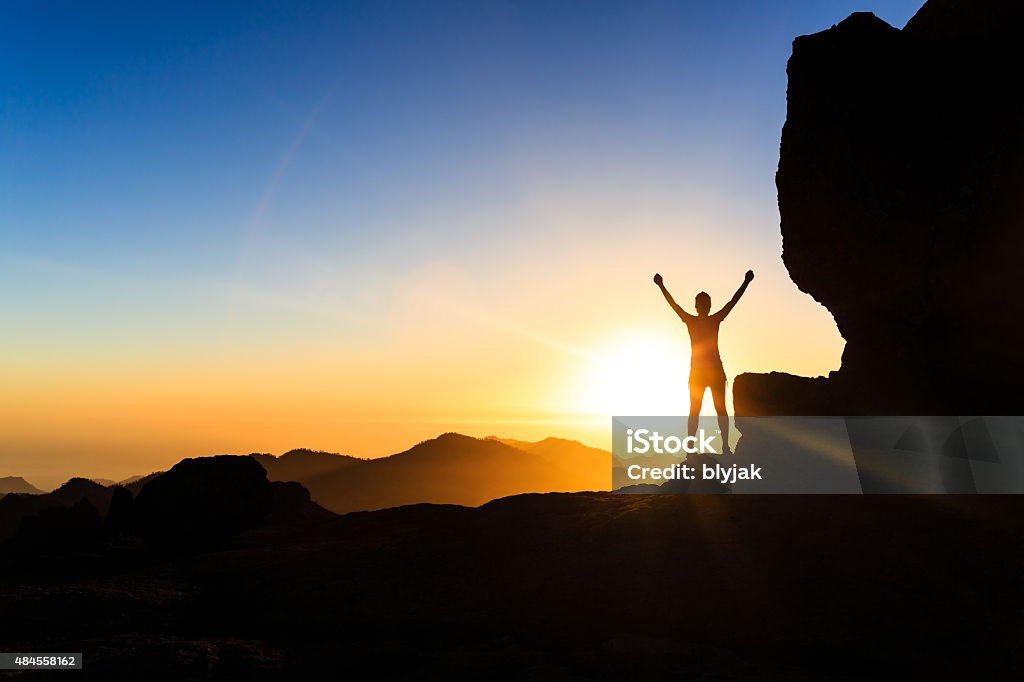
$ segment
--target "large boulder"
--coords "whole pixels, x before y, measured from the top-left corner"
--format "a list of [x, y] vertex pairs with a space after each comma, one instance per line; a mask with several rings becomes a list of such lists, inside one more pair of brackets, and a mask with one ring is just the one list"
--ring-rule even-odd
[[274, 495], [265, 470], [250, 456], [224, 456], [184, 459], [169, 470], [146, 483], [130, 506], [131, 528], [151, 544], [172, 546], [201, 545], [224, 539], [260, 524], [274, 507]]
[[1024, 4], [989, 0], [932, 0], [900, 31], [868, 13], [858, 13], [826, 31], [796, 39], [789, 65], [788, 117], [783, 132], [777, 182], [785, 263], [795, 283], [830, 310], [846, 343], [841, 369], [824, 380], [774, 374], [738, 376], [734, 390], [737, 415], [915, 414], [919, 415], [1024, 414], [1024, 394], [1018, 386], [1024, 378], [1024, 292], [1018, 281], [1024, 247], [1024, 98], [1018, 97], [1024, 57], [1015, 37], [1024, 23]]

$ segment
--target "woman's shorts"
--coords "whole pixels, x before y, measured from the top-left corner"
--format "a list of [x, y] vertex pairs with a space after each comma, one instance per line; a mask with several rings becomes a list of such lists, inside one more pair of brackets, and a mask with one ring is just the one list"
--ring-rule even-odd
[[691, 367], [689, 379], [689, 386], [692, 388], [701, 388], [710, 387], [714, 389], [724, 385], [726, 382], [726, 377], [723, 366], [720, 364], [709, 367], [705, 366], [697, 367]]

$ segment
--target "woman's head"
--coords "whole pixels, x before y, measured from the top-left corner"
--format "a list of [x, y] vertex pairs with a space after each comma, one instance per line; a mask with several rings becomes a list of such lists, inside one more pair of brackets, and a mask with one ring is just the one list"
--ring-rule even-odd
[[709, 315], [712, 303], [710, 295], [702, 291], [695, 296], [695, 307], [699, 315]]

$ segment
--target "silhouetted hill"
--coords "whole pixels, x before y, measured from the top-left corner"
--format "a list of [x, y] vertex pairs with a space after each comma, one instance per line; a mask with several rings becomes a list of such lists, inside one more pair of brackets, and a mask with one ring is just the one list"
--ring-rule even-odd
[[224, 455], [206, 458], [184, 459], [166, 472], [146, 483], [131, 504], [129, 528], [152, 544], [177, 546], [209, 543], [226, 538], [259, 524], [273, 510], [273, 492], [264, 469], [250, 457]]
[[[379, 459], [363, 460], [344, 458], [339, 466], [299, 479], [317, 503], [337, 513], [376, 509], [425, 502], [470, 505], [478, 505], [498, 497], [525, 492], [571, 491], [592, 488], [608, 489], [610, 482], [610, 454], [571, 442], [554, 439], [531, 445], [532, 450], [515, 448], [493, 439], [479, 439], [452, 433], [419, 444], [405, 452]], [[318, 460], [330, 461], [318, 454]]]
[[303, 481], [312, 477], [337, 471], [367, 461], [358, 458], [327, 452], [304, 449], [295, 449], [277, 457], [273, 455], [255, 453], [250, 455], [266, 469], [269, 479], [273, 481]]
[[4, 495], [10, 493], [35, 494], [40, 494], [44, 492], [32, 485], [20, 477], [10, 476], [6, 477], [0, 477], [0, 495]]
[[299, 525], [323, 521], [335, 517], [335, 514], [313, 502], [309, 492], [301, 483], [289, 481], [274, 481], [270, 483], [273, 500], [273, 504], [270, 513], [264, 518], [264, 522], [271, 525], [279, 524], [292, 525]]
[[111, 489], [87, 479], [74, 478], [50, 493], [40, 494], [31, 494], [15, 493], [9, 494], [0, 499], [0, 543], [12, 538], [25, 520], [50, 508], [71, 508], [84, 499], [101, 518], [106, 515], [112, 493]]
[[129, 490], [133, 496], [137, 496], [141, 490], [147, 483], [161, 475], [163, 472], [154, 472], [144, 476], [134, 476], [124, 480], [120, 484]]
[[49, 576], [42, 590], [29, 575], [15, 581], [0, 580], [0, 638], [10, 650], [58, 650], [74, 641], [87, 648], [86, 679], [304, 679], [341, 660], [352, 676], [379, 679], [874, 679], [900, 676], [945, 679], [984, 679], [1024, 664], [1015, 639], [1024, 600], [1019, 574], [1024, 566], [1024, 498], [1017, 496], [675, 496], [591, 494], [550, 494], [508, 497], [477, 508], [419, 505], [346, 516], [286, 532], [253, 528], [213, 551], [174, 557], [159, 562], [121, 563], [107, 575], [82, 580], [69, 562], [64, 580]]
[[494, 440], [545, 459], [554, 467], [568, 471], [570, 477], [565, 480], [566, 491], [575, 491], [579, 490], [592, 491], [610, 490], [611, 481], [610, 468], [613, 464], [613, 457], [610, 452], [585, 445], [577, 441], [553, 437], [534, 442], [506, 439], [490, 436], [486, 440]]
[[826, 380], [776, 375], [742, 375], [736, 379], [734, 392], [737, 414], [831, 414], [932, 415], [1021, 414], [1024, 410], [1024, 353], [1024, 292], [1018, 282], [1024, 243], [1024, 106], [1017, 86], [1024, 64], [1018, 38], [1024, 21], [1024, 3], [995, 0], [930, 0], [901, 31], [868, 13], [857, 13], [829, 30], [796, 39], [789, 64], [788, 110], [777, 177], [784, 261], [794, 282], [830, 310], [846, 342], [841, 369]]
[[585, 445], [577, 441], [554, 437], [550, 437], [534, 442], [503, 438], [495, 436], [489, 436], [484, 440], [493, 440], [523, 451], [546, 456], [554, 460], [565, 459], [574, 459], [578, 457], [584, 457], [583, 461], [588, 463], [603, 458], [611, 458], [611, 453], [607, 451]]

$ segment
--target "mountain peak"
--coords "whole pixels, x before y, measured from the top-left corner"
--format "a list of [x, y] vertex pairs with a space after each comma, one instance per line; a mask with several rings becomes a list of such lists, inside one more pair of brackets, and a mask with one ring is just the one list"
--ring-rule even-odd
[[434, 438], [422, 441], [406, 451], [382, 459], [390, 460], [403, 459], [409, 456], [438, 456], [459, 453], [504, 452], [513, 451], [517, 449], [499, 440], [481, 439], [454, 432], [446, 432]]
[[[491, 442], [490, 439], [481, 439], [454, 432], [445, 432], [436, 437], [421, 441], [408, 450], [400, 454], [405, 454], [409, 452], [432, 449], [439, 446], [452, 447], [463, 447], [482, 442]], [[495, 443], [500, 444], [504, 444], [499, 440], [495, 439]]]
[[571, 439], [560, 438], [558, 437], [550, 436], [536, 443], [537, 444], [553, 444], [576, 445], [584, 445], [580, 441]]
[[333, 453], [325, 451], [306, 448], [297, 448], [287, 451], [278, 457], [282, 459], [287, 458], [310, 457], [340, 457], [345, 456], [338, 453]]
[[11, 493], [41, 494], [44, 492], [34, 486], [21, 477], [13, 476], [0, 477], [0, 495]]
[[54, 491], [54, 493], [59, 495], [82, 496], [104, 490], [104, 486], [90, 479], [79, 477], [73, 477]]
[[837, 24], [835, 28], [842, 30], [852, 30], [863, 31], [868, 30], [899, 31], [872, 12], [866, 11], [859, 11], [851, 14], [844, 20]]
[[[440, 442], [461, 442], [478, 441], [480, 439], [455, 432], [445, 432], [435, 438], [429, 440]], [[427, 443], [431, 441], [423, 441]]]

